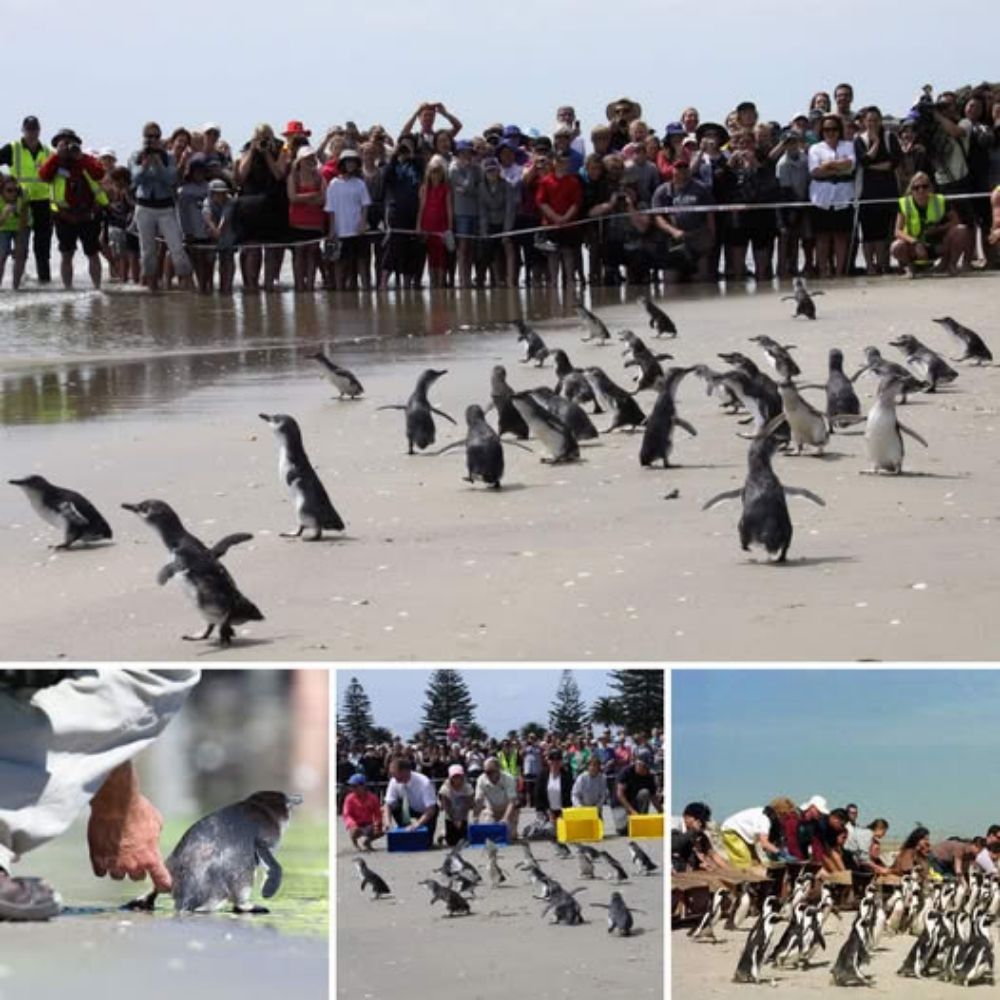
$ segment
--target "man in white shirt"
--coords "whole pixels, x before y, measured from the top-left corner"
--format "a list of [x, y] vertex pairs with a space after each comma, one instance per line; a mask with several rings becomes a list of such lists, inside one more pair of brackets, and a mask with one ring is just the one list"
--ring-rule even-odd
[[384, 829], [398, 828], [412, 830], [426, 825], [433, 841], [439, 810], [436, 793], [432, 781], [422, 774], [412, 771], [410, 761], [403, 757], [397, 757], [390, 763], [390, 779], [384, 803]]
[[473, 810], [475, 821], [479, 821], [480, 814], [485, 811], [493, 822], [504, 822], [508, 828], [508, 842], [512, 843], [516, 839], [519, 810], [516, 778], [502, 771], [497, 757], [488, 757], [484, 763], [484, 771], [477, 780]]

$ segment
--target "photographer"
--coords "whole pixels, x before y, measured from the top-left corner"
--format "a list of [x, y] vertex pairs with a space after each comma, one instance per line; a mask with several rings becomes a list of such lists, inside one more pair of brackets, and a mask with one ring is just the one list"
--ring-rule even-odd
[[438, 113], [447, 120], [451, 127], [445, 130], [453, 141], [462, 128], [462, 122], [447, 110], [442, 102], [423, 102], [415, 110], [400, 131], [400, 135], [410, 135], [413, 131], [414, 125], [419, 122], [419, 131], [416, 135], [417, 142], [422, 152], [429, 156], [437, 150], [435, 142], [436, 136], [435, 123]]
[[[936, 142], [929, 147], [935, 165], [934, 182], [938, 192], [943, 195], [972, 193], [969, 155], [970, 151], [971, 123], [962, 119], [955, 93], [942, 92], [928, 113], [939, 130]], [[963, 223], [971, 223], [973, 215], [971, 201], [961, 199], [957, 204], [957, 212]], [[928, 102], [922, 99], [920, 106], [926, 116], [928, 112]]]
[[651, 207], [659, 209], [670, 207], [676, 210], [666, 214], [654, 214], [653, 218], [656, 229], [667, 237], [669, 242], [662, 259], [662, 266], [686, 278], [694, 274], [700, 280], [710, 280], [711, 251], [716, 239], [714, 212], [685, 212], [682, 208], [715, 205], [710, 188], [693, 178], [691, 166], [684, 159], [674, 162], [673, 181], [662, 184], [654, 193]]
[[129, 168], [134, 190], [136, 207], [134, 219], [140, 242], [141, 269], [144, 282], [151, 291], [159, 291], [159, 258], [157, 236], [161, 237], [168, 245], [173, 267], [182, 288], [191, 289], [192, 268], [184, 246], [175, 204], [175, 189], [177, 182], [177, 169], [174, 157], [163, 147], [161, 129], [154, 121], [143, 126], [143, 147], [130, 156]]
[[964, 254], [967, 262], [970, 253], [971, 229], [962, 223], [957, 212], [949, 207], [943, 194], [932, 194], [930, 178], [926, 173], [917, 173], [911, 180], [907, 194], [899, 200], [899, 211], [896, 222], [895, 240], [891, 249], [892, 255], [911, 278], [916, 277], [917, 267], [928, 267], [939, 259], [939, 268], [953, 275], [957, 274], [959, 260]]
[[88, 267], [93, 287], [101, 287], [100, 234], [100, 215], [103, 207], [108, 204], [108, 197], [100, 183], [104, 175], [104, 169], [99, 160], [83, 153], [79, 136], [70, 129], [62, 129], [52, 139], [53, 152], [38, 169], [39, 180], [52, 184], [52, 203], [55, 214], [55, 227], [61, 259], [61, 278], [65, 288], [71, 288], [73, 280], [73, 260], [78, 239], [88, 260]]

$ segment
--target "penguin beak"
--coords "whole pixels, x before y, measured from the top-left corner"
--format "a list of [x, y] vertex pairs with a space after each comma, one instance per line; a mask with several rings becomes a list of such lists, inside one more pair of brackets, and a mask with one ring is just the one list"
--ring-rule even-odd
[[268, 414], [260, 413], [259, 418], [266, 422], [271, 423], [271, 418]]
[[8, 482], [10, 485], [21, 486], [25, 485], [27, 479], [9, 479]]
[[122, 509], [130, 511], [134, 513], [140, 513], [138, 504], [125, 503], [121, 504]]
[[295, 793], [291, 794], [286, 794], [286, 801], [289, 806], [300, 806], [303, 802], [303, 796], [300, 794]]

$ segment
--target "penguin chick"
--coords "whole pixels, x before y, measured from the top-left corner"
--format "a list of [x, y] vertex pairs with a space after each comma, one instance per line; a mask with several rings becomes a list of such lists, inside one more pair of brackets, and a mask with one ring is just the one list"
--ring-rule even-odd
[[352, 372], [336, 364], [327, 357], [322, 350], [307, 356], [312, 360], [317, 361], [325, 370], [326, 377], [339, 392], [339, 398], [355, 399], [362, 395], [364, 391], [362, 384]]
[[40, 475], [32, 475], [24, 478], [8, 480], [9, 484], [21, 488], [25, 493], [33, 509], [44, 521], [63, 531], [63, 541], [51, 547], [56, 550], [67, 550], [76, 542], [95, 542], [112, 538], [112, 531], [107, 522], [90, 501], [75, 491], [53, 485]]
[[414, 455], [414, 447], [420, 450], [424, 450], [435, 442], [436, 432], [433, 415], [437, 414], [455, 425], [456, 421], [448, 414], [432, 406], [429, 402], [428, 394], [431, 386], [448, 371], [445, 370], [426, 369], [420, 376], [413, 392], [405, 404], [392, 404], [380, 406], [377, 410], [403, 410], [405, 414], [405, 424], [409, 455]]

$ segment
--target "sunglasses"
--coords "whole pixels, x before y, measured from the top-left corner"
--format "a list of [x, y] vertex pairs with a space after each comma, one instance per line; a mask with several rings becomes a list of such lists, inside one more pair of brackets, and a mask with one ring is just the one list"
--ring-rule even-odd
[[930, 190], [930, 184], [919, 184], [917, 185], [913, 185], [912, 190], [916, 191], [919, 190]]

